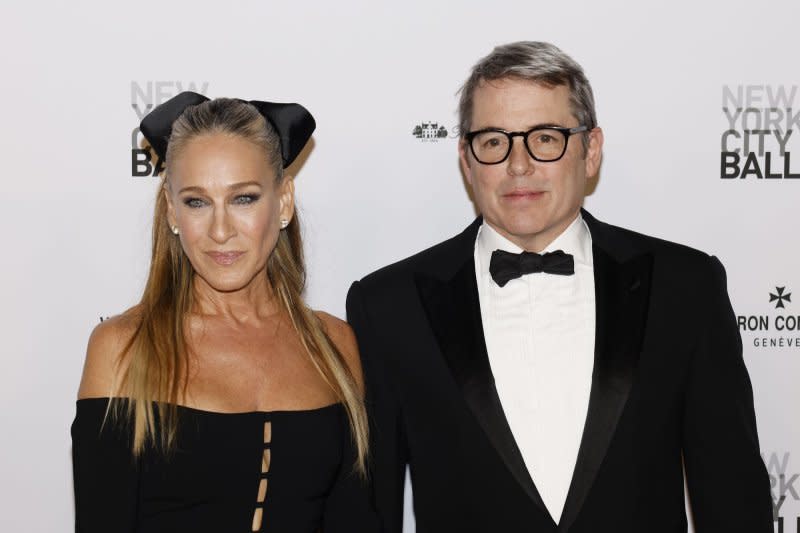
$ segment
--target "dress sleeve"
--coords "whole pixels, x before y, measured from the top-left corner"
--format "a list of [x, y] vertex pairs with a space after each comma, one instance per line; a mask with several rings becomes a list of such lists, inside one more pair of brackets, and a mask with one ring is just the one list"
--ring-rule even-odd
[[343, 437], [342, 448], [342, 461], [333, 487], [326, 500], [323, 518], [322, 533], [377, 533], [381, 531], [377, 515], [372, 504], [372, 500], [369, 479], [358, 472], [355, 466], [356, 455], [356, 449], [350, 433], [346, 414], [342, 412]]
[[138, 467], [131, 451], [131, 433], [127, 423], [115, 420], [110, 414], [106, 419], [107, 398], [77, 400], [76, 416], [71, 429], [76, 533], [127, 533], [135, 531], [138, 487]]

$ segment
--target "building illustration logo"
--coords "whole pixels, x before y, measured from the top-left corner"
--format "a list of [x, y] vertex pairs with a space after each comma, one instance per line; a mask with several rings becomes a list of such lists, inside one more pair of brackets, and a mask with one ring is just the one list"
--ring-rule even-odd
[[439, 139], [446, 138], [448, 137], [448, 131], [446, 127], [436, 122], [424, 122], [415, 126], [411, 134], [422, 141], [435, 142]]

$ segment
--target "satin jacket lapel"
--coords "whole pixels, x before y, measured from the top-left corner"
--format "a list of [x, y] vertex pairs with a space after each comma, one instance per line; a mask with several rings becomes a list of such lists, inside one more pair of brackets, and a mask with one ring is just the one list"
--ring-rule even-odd
[[418, 291], [442, 353], [471, 411], [515, 479], [530, 498], [547, 514], [547, 510], [532, 480], [509, 427], [497, 393], [489, 362], [482, 325], [473, 257], [470, 248], [468, 258], [452, 279], [444, 281], [426, 275], [418, 274], [416, 280]]
[[[646, 320], [653, 257], [648, 254], [634, 255], [621, 261], [611, 255], [602, 245], [604, 239], [592, 231], [596, 305], [596, 325], [595, 356], [587, 418], [572, 480], [558, 529], [566, 532], [576, 518], [591, 487], [606, 453], [629, 395], [640, 352]], [[584, 212], [591, 230], [598, 223]]]

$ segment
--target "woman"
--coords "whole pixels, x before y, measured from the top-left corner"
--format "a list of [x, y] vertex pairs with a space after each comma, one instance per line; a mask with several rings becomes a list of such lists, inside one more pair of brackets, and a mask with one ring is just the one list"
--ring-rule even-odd
[[301, 299], [304, 277], [301, 240], [294, 206], [292, 178], [283, 172], [305, 145], [316, 124], [303, 106], [227, 99], [210, 100], [195, 93], [183, 93], [153, 110], [141, 123], [142, 132], [165, 163], [164, 181], [157, 197], [153, 228], [153, 250], [149, 276], [140, 304], [119, 316], [102, 322], [91, 335], [72, 431], [77, 532], [132, 532], [356, 532], [376, 530], [365, 490], [367, 427], [358, 354], [352, 331], [345, 323], [327, 314], [311, 311]]

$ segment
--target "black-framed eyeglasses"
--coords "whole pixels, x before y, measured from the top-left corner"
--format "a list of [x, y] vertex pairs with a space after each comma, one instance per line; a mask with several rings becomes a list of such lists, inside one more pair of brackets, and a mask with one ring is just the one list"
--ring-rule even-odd
[[552, 162], [561, 159], [566, 151], [569, 137], [574, 134], [589, 130], [587, 126], [583, 125], [571, 128], [551, 126], [538, 126], [524, 132], [510, 132], [497, 128], [488, 128], [467, 133], [465, 137], [476, 160], [483, 164], [489, 165], [501, 163], [507, 159], [512, 149], [514, 137], [522, 137], [527, 150], [533, 159], [540, 162]]

